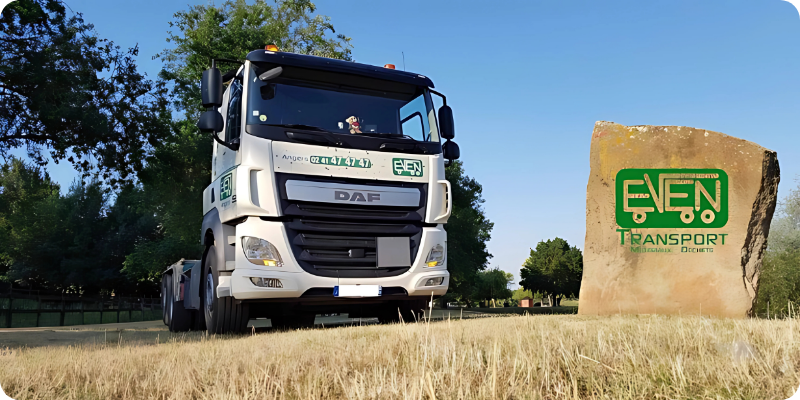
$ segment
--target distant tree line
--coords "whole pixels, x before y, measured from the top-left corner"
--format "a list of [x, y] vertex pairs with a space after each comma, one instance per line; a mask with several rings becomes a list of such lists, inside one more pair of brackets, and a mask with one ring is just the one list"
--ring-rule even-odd
[[[139, 49], [122, 49], [98, 35], [80, 13], [72, 13], [61, 0], [17, 0], [6, 7], [0, 19], [0, 157], [4, 161], [0, 168], [0, 280], [28, 287], [79, 293], [156, 291], [159, 273], [181, 258], [201, 257], [202, 192], [210, 182], [212, 138], [197, 131], [195, 121], [202, 110], [198, 83], [211, 58], [243, 59], [249, 52], [272, 42], [284, 51], [351, 60], [350, 38], [335, 32], [329, 17], [317, 14], [315, 6], [308, 0], [226, 1], [219, 5], [200, 5], [176, 12], [166, 39], [173, 46], [158, 54], [164, 66], [158, 77], [150, 78], [138, 71], [135, 59]], [[485, 248], [493, 226], [482, 210], [481, 184], [465, 174], [463, 164], [455, 161], [445, 171], [453, 186], [453, 214], [447, 227], [451, 290], [457, 297], [484, 288], [475, 282], [491, 256]], [[72, 164], [82, 174], [65, 192], [44, 170], [48, 160]], [[10, 150], [26, 148], [27, 161], [12, 157]]]
[[472, 307], [482, 301], [489, 301], [501, 305], [507, 304], [516, 306], [524, 298], [548, 299], [553, 306], [560, 306], [562, 299], [578, 297], [583, 271], [583, 256], [581, 250], [568, 244], [566, 240], [558, 238], [552, 240], [540, 241], [535, 248], [531, 248], [529, 256], [522, 265], [519, 284], [520, 288], [512, 292], [508, 287], [515, 280], [513, 275], [497, 268], [478, 270], [470, 280], [470, 284], [461, 286], [461, 291], [454, 293], [449, 292], [442, 301], [458, 300]]
[[790, 315], [796, 317], [800, 306], [800, 187], [796, 187], [780, 202], [772, 221], [768, 241], [768, 247], [763, 262], [754, 309], [757, 315], [765, 317], [784, 317]]
[[579, 294], [583, 270], [583, 256], [581, 250], [574, 246], [570, 246], [566, 240], [556, 237], [556, 239], [539, 242], [535, 249], [531, 249], [530, 255], [523, 264], [521, 271], [521, 278], [520, 285], [527, 290], [539, 293], [543, 296], [552, 298], [552, 306], [559, 306], [562, 299], [566, 297], [577, 297]]

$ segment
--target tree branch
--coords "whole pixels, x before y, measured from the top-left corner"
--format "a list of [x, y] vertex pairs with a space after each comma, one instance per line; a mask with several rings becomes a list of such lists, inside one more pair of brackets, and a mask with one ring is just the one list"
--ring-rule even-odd
[[15, 134], [17, 135], [0, 136], [0, 142], [5, 142], [14, 140], [18, 140], [43, 141], [53, 140], [56, 138], [49, 135], [43, 134], [39, 135], [31, 134]]

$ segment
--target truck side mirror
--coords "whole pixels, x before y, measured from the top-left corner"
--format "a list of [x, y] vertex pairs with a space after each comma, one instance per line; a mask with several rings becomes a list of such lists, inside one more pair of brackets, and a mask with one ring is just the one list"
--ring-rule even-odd
[[440, 130], [441, 137], [448, 140], [454, 138], [454, 121], [453, 117], [452, 110], [449, 106], [443, 105], [439, 110], [438, 114], [439, 118]]
[[220, 70], [212, 66], [213, 67], [203, 71], [201, 83], [202, 105], [207, 108], [210, 107], [220, 107], [222, 104], [223, 91], [222, 78]]
[[460, 150], [458, 144], [449, 140], [442, 145], [443, 154], [444, 158], [451, 161], [455, 160], [460, 158]]
[[216, 110], [209, 110], [201, 114], [200, 118], [197, 125], [200, 131], [205, 132], [210, 132], [215, 134], [222, 131], [224, 126], [223, 116]]

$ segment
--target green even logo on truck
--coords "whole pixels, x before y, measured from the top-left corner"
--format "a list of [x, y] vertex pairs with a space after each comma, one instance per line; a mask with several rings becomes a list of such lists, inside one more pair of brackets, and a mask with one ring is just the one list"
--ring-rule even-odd
[[616, 223], [622, 228], [720, 228], [725, 226], [728, 220], [728, 191], [729, 185], [727, 173], [720, 169], [623, 169], [618, 172], [616, 178]]
[[393, 158], [392, 161], [393, 174], [400, 176], [423, 177], [423, 168], [422, 161], [414, 159]]
[[223, 176], [220, 180], [220, 201], [224, 200], [232, 196], [232, 191], [233, 186], [232, 181], [232, 173], [228, 173], [227, 175]]

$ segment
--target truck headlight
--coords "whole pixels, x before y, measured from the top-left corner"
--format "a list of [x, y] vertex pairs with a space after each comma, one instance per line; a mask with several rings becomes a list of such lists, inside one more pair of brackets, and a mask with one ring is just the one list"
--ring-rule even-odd
[[242, 236], [242, 242], [243, 250], [246, 258], [252, 263], [257, 265], [283, 267], [283, 262], [281, 256], [275, 246], [266, 240], [254, 237]]
[[434, 267], [439, 266], [444, 264], [445, 258], [445, 248], [440, 244], [436, 244], [438, 245], [433, 246], [427, 258], [426, 263], [426, 267]]
[[441, 286], [444, 280], [444, 277], [438, 277], [436, 278], [431, 278], [427, 279], [424, 285], [425, 286]]

